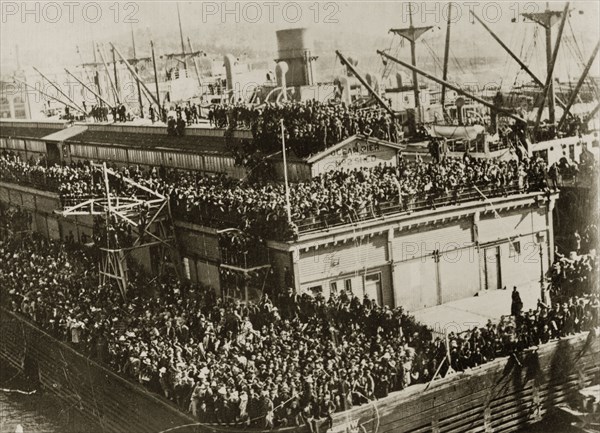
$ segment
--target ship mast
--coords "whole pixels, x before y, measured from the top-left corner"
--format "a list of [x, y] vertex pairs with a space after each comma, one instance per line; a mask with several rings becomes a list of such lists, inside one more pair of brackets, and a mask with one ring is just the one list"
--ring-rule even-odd
[[[546, 58], [547, 64], [547, 89], [543, 89], [542, 100], [542, 112], [546, 94], [548, 98], [549, 120], [550, 124], [555, 124], [556, 120], [555, 113], [555, 100], [554, 79], [553, 75], [554, 65], [553, 59], [554, 55], [552, 48], [552, 27], [562, 18], [567, 18], [562, 16], [568, 13], [568, 2], [563, 11], [552, 11], [549, 7], [549, 2], [546, 2], [546, 10], [542, 12], [528, 13], [521, 14], [526, 18], [529, 19], [539, 25], [544, 29], [545, 33]], [[562, 35], [562, 31], [559, 31], [559, 39]], [[560, 40], [558, 40], [556, 46], [559, 46]]]
[[[442, 80], [447, 81], [448, 64], [450, 43], [450, 36], [452, 16], [452, 5], [451, 1], [448, 5], [448, 12], [446, 32], [445, 45], [444, 56], [443, 71], [443, 75]], [[441, 104], [443, 113], [445, 113], [446, 86], [443, 83], [441, 93]], [[413, 75], [417, 73], [413, 71]]]
[[[93, 81], [86, 66], [81, 53], [80, 49], [78, 45], [76, 45], [76, 51], [78, 55], [85, 74], [88, 81], [89, 82], [93, 82]], [[96, 96], [96, 100], [98, 104], [102, 103], [100, 99]], [[96, 95], [96, 94], [94, 91], [94, 95]], [[72, 74], [69, 75], [73, 76]]]
[[154, 44], [152, 40], [150, 42], [151, 50], [151, 54], [154, 74], [154, 78], [156, 94], [157, 111], [159, 120], [162, 120], [163, 117], [162, 108], [160, 104], [160, 95], [159, 88], [157, 71]]
[[[95, 47], [95, 43], [96, 42], [92, 41], [92, 45], [93, 59], [95, 66], [95, 75], [94, 77], [96, 86], [97, 86], [99, 95], [102, 96], [102, 91], [100, 79], [100, 75], [98, 69], [97, 56]], [[100, 105], [102, 105], [102, 103], [100, 100]], [[85, 67], [85, 65], [82, 66]]]
[[[416, 68], [416, 40], [434, 26], [414, 27], [413, 24], [413, 19], [412, 8], [409, 7], [409, 28], [390, 29], [390, 32], [394, 33], [409, 41], [411, 50], [411, 65]], [[413, 78], [413, 88], [415, 103], [415, 108], [418, 115], [420, 117], [421, 106], [419, 93], [418, 76], [414, 69], [412, 74]]]
[[181, 18], [179, 4], [180, 3], [176, 3], [178, 19], [180, 38], [182, 52], [184, 68], [185, 69], [187, 70], [187, 63], [183, 33], [182, 28]]
[[[417, 64], [417, 53], [416, 42], [423, 34], [433, 28], [433, 26], [417, 27], [413, 26], [412, 13], [412, 8], [408, 8], [409, 28], [394, 29], [390, 29], [390, 31], [407, 40], [410, 44], [410, 53], [411, 65], [416, 68]], [[415, 99], [415, 110], [417, 118], [421, 118], [421, 101], [419, 95], [419, 84], [418, 75], [413, 68], [413, 91]]]
[[[563, 32], [568, 15], [569, 6], [569, 2], [567, 2], [564, 9], [553, 51], [550, 47], [551, 57], [549, 62], [545, 86], [542, 91], [542, 96], [541, 103], [538, 109], [535, 126], [537, 129], [539, 126], [546, 100], [548, 97], [549, 107], [549, 121], [551, 125], [555, 125], [555, 110], [554, 79], [554, 71]], [[551, 37], [550, 28], [550, 24], [546, 29], [547, 37]], [[547, 55], [548, 53], [548, 38], [546, 42], [547, 48]]]
[[131, 65], [128, 60], [124, 57], [112, 42], [110, 42], [111, 47], [121, 59], [133, 77], [141, 86], [151, 97], [158, 107], [160, 108], [159, 101], [152, 93], [141, 79], [135, 70]]
[[[188, 58], [192, 58], [194, 60], [196, 69], [198, 71], [196, 64], [196, 57], [203, 53], [200, 51], [194, 51], [190, 44], [190, 48], [191, 52], [186, 52], [182, 26], [180, 10], [179, 3], [176, 3], [181, 46], [181, 52], [171, 53], [167, 53], [163, 55], [168, 59], [174, 59], [179, 62], [183, 64], [186, 71], [186, 78], [187, 76], [187, 62]], [[199, 84], [201, 81], [199, 75], [198, 77]], [[168, 70], [167, 66], [164, 67]], [[189, 43], [189, 37], [187, 42]]]
[[115, 102], [115, 106], [119, 106], [120, 104], [118, 93], [114, 83], [110, 74], [109, 68], [104, 55], [103, 48], [102, 46], [102, 50], [99, 44], [97, 44], [97, 50], [100, 55], [103, 65], [111, 87], [112, 88]]
[[120, 89], [119, 85], [118, 76], [118, 72], [116, 58], [114, 46], [111, 50], [112, 54], [113, 69], [114, 75], [114, 80], [115, 90], [117, 94], [118, 101], [122, 100], [121, 99]]
[[[136, 47], [134, 33], [133, 25], [131, 25], [132, 49], [133, 47], [133, 66], [136, 73], [139, 73], [138, 69], [137, 64], [138, 63], [136, 55]], [[139, 101], [140, 111], [140, 117], [144, 119], [143, 108], [143, 102], [141, 89], [139, 81], [137, 83], [137, 89]]]

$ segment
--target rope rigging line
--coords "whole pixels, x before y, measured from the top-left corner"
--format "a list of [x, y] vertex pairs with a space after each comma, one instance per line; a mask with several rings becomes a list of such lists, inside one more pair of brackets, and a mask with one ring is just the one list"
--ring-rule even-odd
[[[523, 63], [527, 64], [528, 62], [527, 57], [534, 44], [533, 40], [527, 37], [528, 32], [526, 28], [521, 35], [521, 44], [519, 52], [519, 58], [522, 59]], [[511, 90], [515, 87], [520, 77], [524, 72], [522, 68], [518, 68]], [[525, 43], [526, 39], [530, 41], [526, 50], [525, 47]], [[512, 33], [513, 39], [517, 33], [517, 32]]]
[[[382, 69], [380, 74], [383, 80], [387, 79], [392, 69], [389, 61], [384, 64], [383, 62], [382, 65], [383, 69]], [[393, 45], [396, 38], [396, 34], [393, 34], [391, 40], [390, 39], [390, 44], [387, 50], [388, 52], [392, 50]]]
[[573, 45], [579, 60], [581, 66], [584, 67], [585, 65], [585, 59], [583, 53], [579, 44], [573, 28], [572, 25], [571, 20], [568, 20], [569, 29], [571, 34], [572, 39], [570, 41], [572, 45]]
[[455, 54], [452, 48], [452, 46], [450, 46], [449, 52], [450, 50], [451, 57], [454, 62], [456, 67], [460, 70], [461, 74], [466, 74], [466, 73], [458, 59]]
[[443, 64], [442, 66], [441, 59], [437, 55], [433, 49], [426, 40], [422, 40], [423, 44], [428, 50], [431, 54], [433, 60], [436, 65], [441, 69], [443, 69]]

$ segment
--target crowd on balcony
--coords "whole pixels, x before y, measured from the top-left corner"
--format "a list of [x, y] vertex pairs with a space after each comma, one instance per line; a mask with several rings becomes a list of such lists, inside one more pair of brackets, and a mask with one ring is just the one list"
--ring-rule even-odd
[[221, 299], [209, 288], [178, 282], [170, 278], [150, 279], [133, 270], [126, 304], [117, 289], [98, 286], [96, 262], [86, 247], [27, 236], [0, 241], [0, 292], [3, 305], [33, 321], [46, 331], [122, 375], [169, 399], [190, 412], [202, 423], [245, 424], [264, 428], [305, 425], [314, 428], [317, 422], [328, 422], [334, 413], [384, 397], [392, 392], [448, 374], [476, 367], [499, 357], [517, 356], [526, 348], [598, 326], [598, 292], [549, 307], [539, 302], [537, 309], [504, 317], [497, 323], [440, 338], [418, 323], [401, 308], [381, 307], [372, 300], [343, 291], [328, 298], [296, 294], [292, 289], [274, 290], [272, 298], [265, 294], [259, 303], [245, 306], [236, 301]]
[[[401, 160], [396, 167], [382, 165], [371, 168], [331, 171], [307, 181], [294, 184], [290, 202], [292, 224], [287, 219], [287, 206], [284, 186], [276, 183], [256, 183], [242, 182], [222, 176], [203, 176], [194, 172], [173, 172], [163, 168], [143, 170], [138, 167], [123, 168], [118, 171], [118, 176], [131, 178], [170, 196], [172, 210], [176, 216], [191, 222], [206, 223], [217, 221], [226, 222], [261, 237], [290, 239], [298, 234], [297, 224], [320, 222], [328, 223], [332, 219], [349, 222], [383, 214], [382, 207], [394, 205], [397, 212], [434, 207], [440, 198], [445, 198], [447, 203], [458, 203], [466, 199], [480, 199], [491, 195], [547, 189], [547, 166], [541, 159], [525, 159], [520, 162], [473, 158], [466, 155], [462, 158], [447, 158], [439, 163]], [[41, 188], [59, 192], [64, 200], [79, 199], [95, 195], [102, 195], [104, 187], [101, 171], [86, 163], [47, 166], [41, 162], [34, 163], [21, 161], [17, 156], [5, 152], [0, 159], [0, 180], [22, 183], [33, 182]], [[120, 194], [128, 193], [119, 189]]]

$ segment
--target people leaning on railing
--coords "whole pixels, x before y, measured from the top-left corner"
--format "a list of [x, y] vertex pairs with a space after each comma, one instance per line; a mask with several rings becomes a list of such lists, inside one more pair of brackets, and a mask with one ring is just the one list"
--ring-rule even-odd
[[[117, 169], [117, 178], [112, 177], [109, 186], [114, 196], [127, 196], [136, 193], [134, 188], [121, 179], [129, 178], [169, 196], [174, 216], [190, 222], [209, 225], [227, 224], [265, 238], [291, 239], [306, 227], [316, 227], [355, 222], [388, 213], [419, 210], [521, 192], [547, 190], [547, 166], [541, 159], [525, 159], [520, 162], [473, 158], [466, 155], [462, 158], [447, 158], [440, 163], [400, 160], [396, 167], [381, 165], [370, 168], [329, 171], [308, 181], [293, 184], [290, 205], [292, 224], [288, 222], [285, 189], [281, 183], [254, 183], [232, 179], [222, 175], [206, 176], [192, 171], [168, 170], [163, 167], [146, 169], [135, 166]], [[0, 159], [0, 180], [24, 184], [60, 193], [63, 205], [90, 197], [103, 197], [106, 188], [100, 167], [81, 162], [64, 165], [47, 165], [43, 162], [25, 162], [5, 151]]]
[[535, 309], [457, 334], [436, 337], [401, 308], [381, 306], [367, 296], [362, 299], [346, 291], [334, 293], [327, 300], [320, 294], [312, 296], [266, 284], [262, 299], [256, 304], [242, 305], [238, 301], [218, 297], [212, 289], [167, 277], [153, 278], [132, 267], [127, 303], [123, 302], [116, 287], [98, 286], [97, 260], [89, 248], [82, 248], [75, 243], [65, 244], [33, 235], [0, 240], [0, 299], [3, 306], [25, 317], [47, 332], [134, 382], [173, 401], [183, 410], [188, 410], [202, 423], [239, 424], [264, 428], [306, 425], [330, 421], [333, 413], [376, 400], [417, 383], [426, 383], [451, 371], [461, 371], [479, 366], [496, 358], [517, 355], [524, 349], [598, 326], [598, 287], [591, 287], [580, 297], [548, 307], [541, 303]]

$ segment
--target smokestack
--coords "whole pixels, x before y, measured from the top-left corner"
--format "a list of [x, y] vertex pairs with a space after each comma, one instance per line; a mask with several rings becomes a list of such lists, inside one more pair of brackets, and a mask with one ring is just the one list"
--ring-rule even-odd
[[313, 43], [310, 37], [309, 32], [306, 28], [291, 29], [281, 30], [276, 32], [278, 47], [278, 57], [277, 62], [284, 61], [288, 64], [288, 68], [286, 80], [289, 86], [298, 86], [313, 85], [314, 81], [314, 70], [313, 63], [315, 59], [312, 55]]

